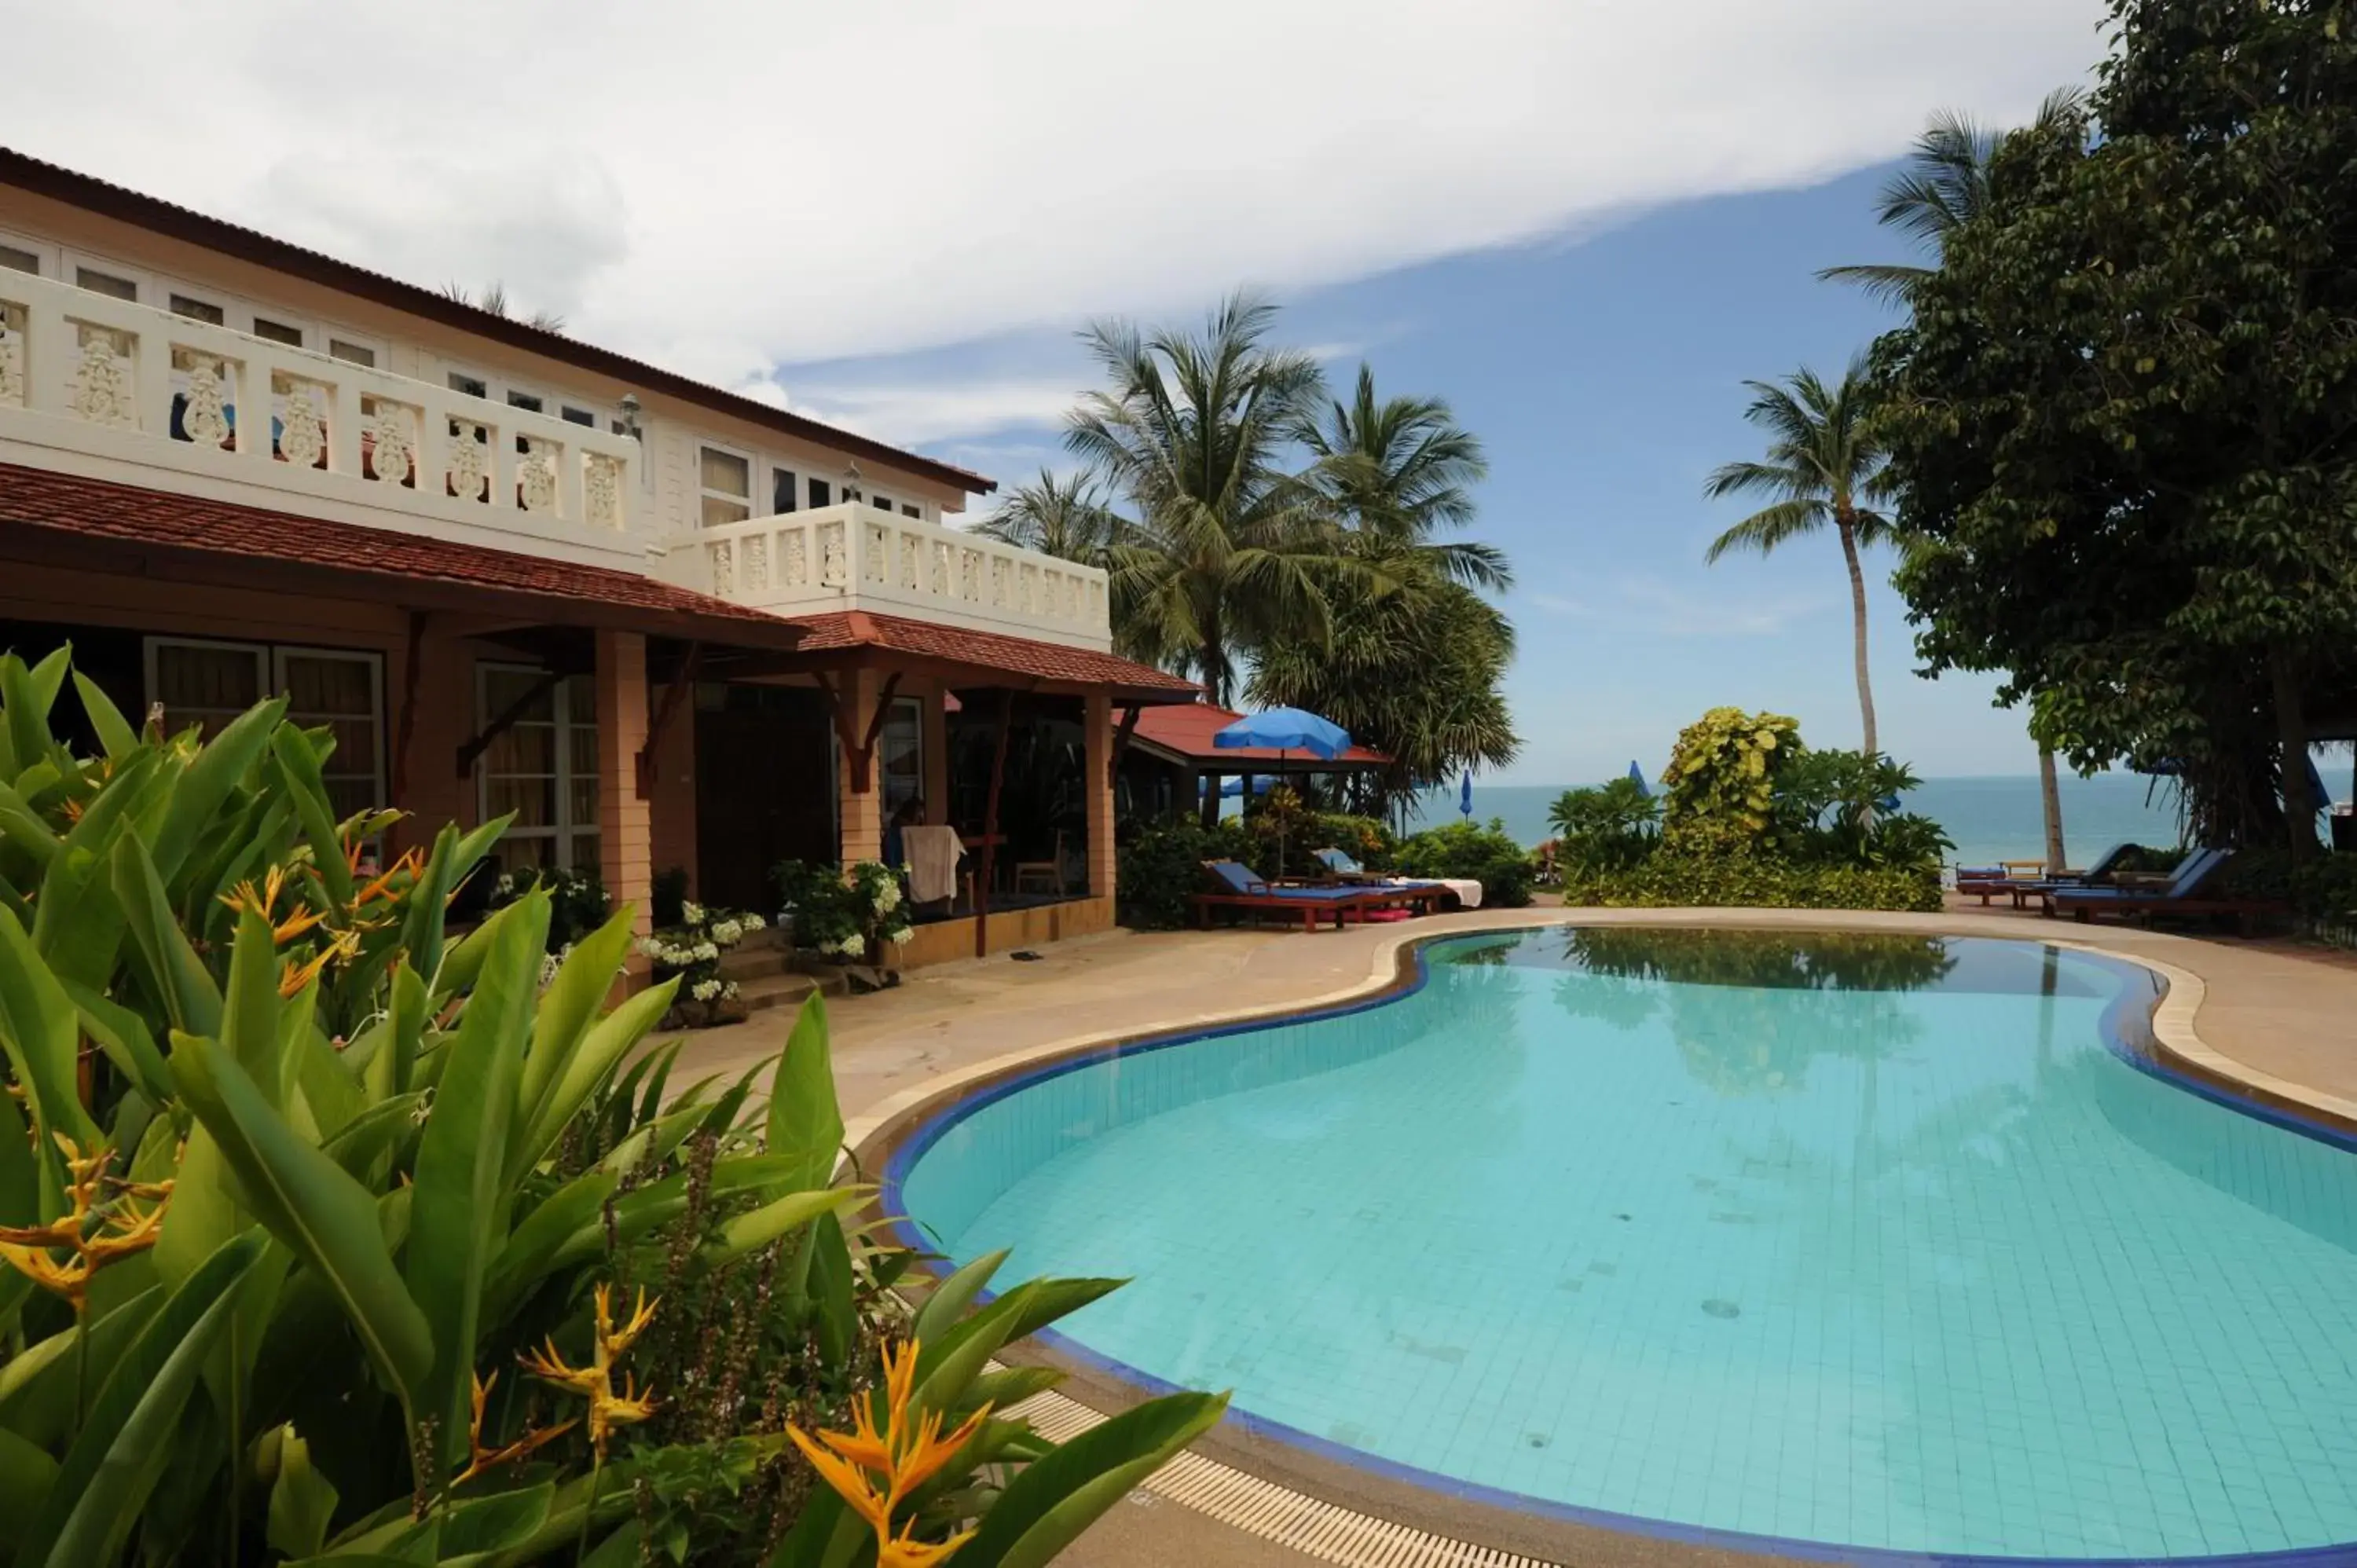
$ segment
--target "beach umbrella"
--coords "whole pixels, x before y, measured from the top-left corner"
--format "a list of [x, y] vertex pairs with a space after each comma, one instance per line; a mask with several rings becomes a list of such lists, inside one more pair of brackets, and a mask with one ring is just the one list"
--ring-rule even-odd
[[[1255, 748], [1278, 750], [1280, 764], [1290, 750], [1300, 750], [1321, 759], [1331, 760], [1349, 749], [1351, 743], [1347, 730], [1318, 715], [1293, 707], [1275, 707], [1249, 714], [1214, 733], [1213, 746], [1223, 749]], [[1285, 837], [1281, 823], [1277, 849], [1277, 875], [1284, 875]]]
[[1651, 791], [1648, 780], [1644, 772], [1638, 762], [1632, 759], [1629, 766], [1627, 777], [1638, 789], [1641, 797], [1651, 799]]
[[1462, 776], [1459, 797], [1459, 810], [1466, 822], [1469, 823], [1472, 812], [1472, 780], [1469, 769], [1466, 769]]

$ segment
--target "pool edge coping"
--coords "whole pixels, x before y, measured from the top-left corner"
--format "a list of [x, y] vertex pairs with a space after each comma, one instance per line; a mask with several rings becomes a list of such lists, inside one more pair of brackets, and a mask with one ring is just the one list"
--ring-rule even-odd
[[[1423, 983], [1423, 950], [1441, 940], [1590, 924], [1792, 931], [1850, 930], [2029, 942], [2076, 951], [2149, 972], [2164, 984], [2142, 1019], [2144, 1039], [2133, 1042], [2106, 1027], [2107, 1044], [2172, 1085], [2295, 1131], [2357, 1148], [2357, 1102], [2267, 1073], [2209, 1046], [2197, 1028], [2209, 983], [2184, 966], [2064, 931], [1981, 929], [1969, 914], [1828, 910], [1616, 909], [1602, 922], [1593, 908], [1469, 911], [1461, 926], [1388, 930], [1371, 952], [1366, 975], [1297, 999], [1067, 1036], [980, 1060], [888, 1096], [845, 1124], [844, 1144], [856, 1169], [880, 1182], [908, 1141], [940, 1124], [955, 1107], [1032, 1082], [1049, 1066], [1141, 1047], [1146, 1048], [1377, 1006]], [[1812, 1561], [1865, 1564], [2019, 1564], [2023, 1568], [2115, 1568], [2143, 1560], [2201, 1566], [2357, 1564], [2357, 1542], [2166, 1559], [1991, 1556], [1917, 1552], [1773, 1537], [1624, 1516], [1582, 1519], [1583, 1509], [1395, 1464], [1240, 1411], [1229, 1422], [1251, 1436], [1424, 1500], [1461, 1503], [1541, 1527], [1625, 1541], [1650, 1560], [1667, 1549], [1748, 1562]], [[1221, 1444], [1234, 1465], [1195, 1455], [1232, 1477], [1207, 1500], [1200, 1487], [1159, 1487], [1168, 1467], [1143, 1486], [1254, 1535], [1351, 1568], [1491, 1563], [1554, 1568], [1555, 1559], [1383, 1520], [1258, 1473], [1254, 1458]], [[1040, 1336], [1054, 1364], [1078, 1363], [1134, 1400], [1169, 1391], [1149, 1376], [1048, 1330]], [[1060, 1394], [1076, 1412], [1103, 1420], [1103, 1412]], [[895, 1215], [894, 1228], [909, 1230], [914, 1221]]]

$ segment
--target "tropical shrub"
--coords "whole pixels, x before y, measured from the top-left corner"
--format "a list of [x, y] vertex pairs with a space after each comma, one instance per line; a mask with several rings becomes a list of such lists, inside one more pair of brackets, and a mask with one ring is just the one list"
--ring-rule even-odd
[[1799, 746], [1797, 721], [1767, 713], [1750, 714], [1730, 706], [1710, 710], [1681, 732], [1662, 779], [1668, 793], [1663, 809], [1663, 837], [1672, 846], [1723, 853], [1780, 848], [1774, 806], [1776, 779]]
[[720, 973], [721, 959], [752, 933], [766, 929], [767, 921], [758, 913], [713, 908], [690, 900], [682, 900], [678, 924], [661, 928], [637, 942], [638, 950], [651, 960], [656, 982], [676, 981], [677, 1002], [662, 1026], [697, 1026], [741, 1019], [743, 1010], [731, 1006], [737, 995], [737, 984]]
[[1790, 754], [1777, 773], [1772, 803], [1778, 843], [1789, 857], [1803, 862], [1864, 866], [1938, 867], [1954, 846], [1936, 822], [1898, 809], [1902, 796], [1920, 788], [1920, 779], [1903, 763], [1857, 751], [1807, 749], [1794, 734], [1785, 748]]
[[[70, 755], [48, 723], [70, 671], [63, 652], [34, 667], [0, 656], [0, 1510], [8, 1560], [26, 1568], [302, 1560], [519, 1564], [565, 1553], [589, 1563], [832, 1563], [957, 1554], [959, 1568], [1044, 1562], [1155, 1464], [1217, 1420], [1222, 1399], [1185, 1394], [1141, 1407], [1060, 1450], [999, 1412], [1052, 1374], [984, 1370], [996, 1350], [1111, 1288], [1112, 1281], [1034, 1281], [975, 1306], [997, 1259], [983, 1259], [911, 1309], [897, 1292], [913, 1254], [841, 1219], [871, 1195], [831, 1183], [842, 1134], [821, 1006], [809, 1006], [782, 1053], [732, 1079], [673, 1088], [677, 1046], [639, 1050], [674, 983], [603, 1007], [631, 940], [627, 908], [583, 937], [542, 985], [552, 897], [532, 888], [459, 940], [446, 938], [445, 908], [505, 826], [450, 829], [372, 876], [355, 870], [388, 813], [334, 821], [320, 774], [330, 735], [285, 723], [282, 700], [235, 718], [212, 740], [135, 730], [90, 682], [76, 681], [102, 757]], [[931, 1478], [863, 1520], [796, 1452], [835, 1433], [922, 1423], [965, 1434]]]
[[1557, 863], [1565, 867], [1595, 870], [1626, 869], [1651, 854], [1658, 842], [1661, 801], [1634, 778], [1620, 777], [1598, 787], [1579, 788], [1565, 791], [1549, 810], [1549, 824], [1558, 836]]
[[1936, 912], [1943, 907], [1937, 862], [1928, 866], [1857, 866], [1783, 861], [1766, 856], [1690, 854], [1664, 850], [1632, 866], [1620, 868], [1566, 867], [1561, 893], [1566, 906], [1838, 908], [1882, 909]]
[[1205, 889], [1203, 861], [1233, 858], [1254, 866], [1260, 875], [1261, 841], [1236, 822], [1225, 821], [1208, 830], [1191, 816], [1140, 822], [1119, 850], [1116, 867], [1116, 905], [1119, 920], [1136, 929], [1176, 929], [1190, 923], [1189, 896]]
[[1319, 849], [1338, 848], [1350, 854], [1367, 870], [1390, 870], [1394, 865], [1398, 841], [1386, 823], [1377, 818], [1333, 812], [1316, 812], [1302, 827], [1301, 843], [1312, 855]]
[[787, 860], [773, 869], [773, 880], [779, 887], [796, 948], [813, 950], [824, 956], [887, 969], [898, 948], [909, 940], [914, 929], [902, 874], [877, 862], [856, 862], [847, 878], [832, 868]]
[[1482, 886], [1484, 907], [1518, 908], [1531, 904], [1538, 871], [1529, 854], [1505, 832], [1501, 819], [1492, 819], [1486, 828], [1462, 822], [1427, 829], [1401, 842], [1395, 858], [1397, 870], [1413, 877], [1443, 877], [1479, 880]]

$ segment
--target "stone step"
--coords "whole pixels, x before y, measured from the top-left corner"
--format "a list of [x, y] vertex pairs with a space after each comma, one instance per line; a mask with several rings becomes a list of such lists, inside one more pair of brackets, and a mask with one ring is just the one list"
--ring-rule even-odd
[[725, 953], [718, 960], [717, 972], [723, 977], [739, 982], [791, 972], [794, 961], [791, 951], [774, 944], [757, 946], [749, 940]]
[[773, 973], [766, 976], [739, 983], [738, 999], [750, 1013], [775, 1007], [798, 1007], [810, 994], [828, 989], [815, 976]]

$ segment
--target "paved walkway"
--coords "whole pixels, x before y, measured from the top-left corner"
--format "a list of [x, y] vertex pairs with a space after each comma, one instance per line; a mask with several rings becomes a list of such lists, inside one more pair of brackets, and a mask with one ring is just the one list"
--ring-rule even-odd
[[[1401, 943], [1448, 930], [1562, 922], [1888, 930], [2070, 941], [2115, 952], [2199, 977], [2200, 1002], [2192, 1019], [2213, 1069], [2348, 1114], [2357, 1106], [2357, 955], [2278, 942], [2212, 940], [2105, 925], [2088, 926], [1960, 904], [1938, 916], [1751, 910], [1567, 910], [1480, 911], [1339, 932], [1250, 931], [1115, 933], [1041, 948], [1035, 962], [1003, 955], [928, 968], [891, 992], [833, 1004], [834, 1063], [851, 1144], [957, 1077], [1085, 1042], [1299, 1007], [1372, 989], [1392, 977]], [[1313, 1560], [1162, 1498], [1139, 1492], [1062, 1559], [1079, 1568], [1127, 1568], [1179, 1563], [1282, 1568]], [[1552, 1541], [1528, 1539], [1511, 1518], [1449, 1517], [1427, 1498], [1371, 1495], [1352, 1486], [1347, 1505], [1417, 1523], [1426, 1529], [1563, 1561], [1572, 1553]], [[781, 1047], [793, 1017], [784, 1009], [697, 1036], [682, 1060], [683, 1070], [738, 1068]], [[1581, 1562], [1695, 1562], [1652, 1541], [1590, 1534], [1577, 1545]], [[1294, 1474], [1282, 1477], [1331, 1497], [1352, 1478]]]

